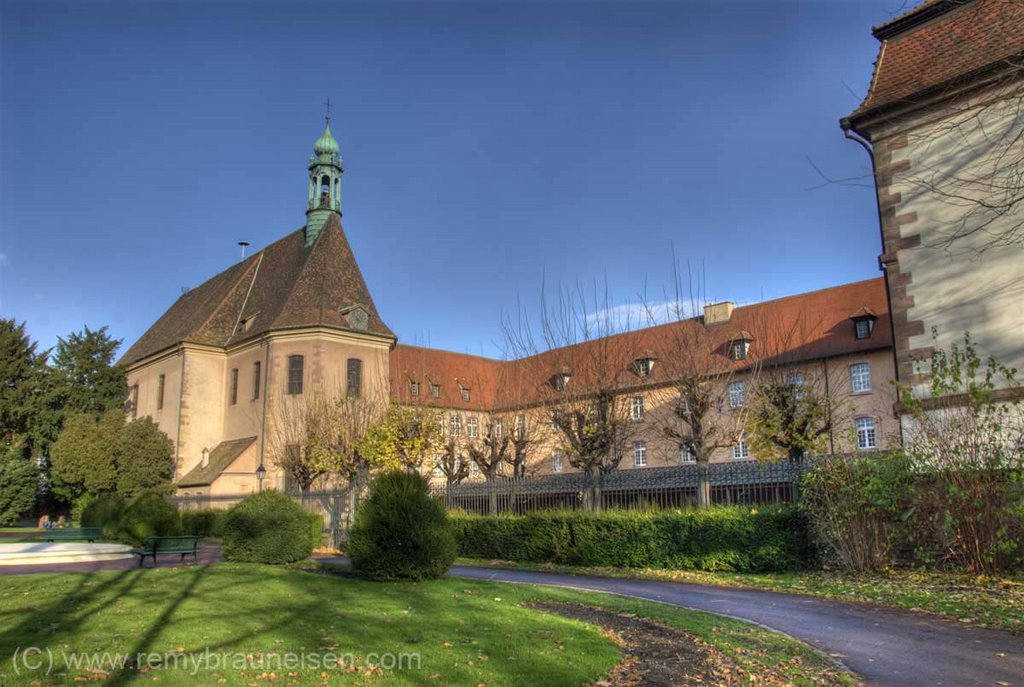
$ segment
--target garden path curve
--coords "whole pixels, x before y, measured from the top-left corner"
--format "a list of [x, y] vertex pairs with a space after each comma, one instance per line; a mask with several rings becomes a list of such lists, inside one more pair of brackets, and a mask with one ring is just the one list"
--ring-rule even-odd
[[475, 579], [558, 586], [606, 592], [722, 614], [761, 624], [799, 639], [837, 659], [873, 685], [900, 687], [963, 686], [979, 685], [1024, 687], [1024, 637], [995, 629], [978, 628], [924, 614], [857, 603], [841, 602], [791, 594], [660, 581], [618, 579], [555, 573], [499, 569], [462, 565], [451, 568], [450, 575]]

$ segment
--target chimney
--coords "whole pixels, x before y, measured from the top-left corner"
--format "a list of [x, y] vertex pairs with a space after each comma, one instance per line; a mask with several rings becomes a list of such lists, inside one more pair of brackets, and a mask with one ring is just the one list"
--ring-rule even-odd
[[711, 326], [729, 322], [735, 306], [730, 300], [717, 303], [709, 304], [704, 306], [704, 322], [705, 326]]

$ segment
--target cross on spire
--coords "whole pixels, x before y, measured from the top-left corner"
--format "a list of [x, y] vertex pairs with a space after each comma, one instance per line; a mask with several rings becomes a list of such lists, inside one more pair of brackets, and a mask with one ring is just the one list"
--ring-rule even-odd
[[330, 122], [331, 114], [331, 101], [329, 97], [328, 97], [325, 104], [326, 106], [326, 114], [325, 118], [328, 125]]

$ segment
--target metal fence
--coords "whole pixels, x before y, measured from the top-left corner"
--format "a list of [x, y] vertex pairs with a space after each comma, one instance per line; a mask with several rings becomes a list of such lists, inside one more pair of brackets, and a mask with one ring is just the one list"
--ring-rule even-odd
[[772, 462], [748, 461], [731, 463], [685, 464], [676, 466], [615, 471], [595, 477], [577, 473], [498, 479], [492, 481], [430, 486], [432, 495], [442, 501], [446, 508], [481, 514], [522, 514], [538, 510], [583, 508], [589, 494], [600, 501], [601, 509], [670, 509], [696, 506], [702, 480], [708, 484], [712, 504], [784, 505], [796, 502], [800, 476], [813, 465], [814, 459]]
[[[352, 493], [347, 489], [328, 490], [287, 493], [291, 498], [302, 506], [307, 511], [322, 517], [324, 543], [334, 548], [342, 548], [346, 542], [351, 513]], [[252, 494], [230, 494], [226, 495], [201, 495], [173, 496], [169, 499], [182, 511], [206, 509], [227, 509]]]

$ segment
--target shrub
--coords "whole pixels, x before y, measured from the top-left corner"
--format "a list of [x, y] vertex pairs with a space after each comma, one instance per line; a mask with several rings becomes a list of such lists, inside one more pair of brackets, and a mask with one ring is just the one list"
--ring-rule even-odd
[[915, 489], [915, 516], [918, 532], [927, 533], [925, 542], [934, 545], [927, 557], [936, 562], [954, 562], [976, 573], [989, 573], [1002, 569], [1017, 569], [1024, 561], [1024, 519], [1020, 518], [1024, 496], [1024, 403], [1015, 399], [1000, 399], [1000, 390], [1017, 386], [1016, 371], [991, 358], [984, 360], [967, 333], [962, 345], [954, 344], [947, 350], [935, 348], [928, 363], [930, 397], [954, 397], [957, 402], [927, 405], [911, 388], [900, 387], [901, 402], [911, 421], [905, 423], [906, 452], [926, 489]]
[[416, 473], [392, 472], [380, 475], [372, 484], [370, 496], [358, 506], [349, 535], [349, 551], [354, 569], [370, 578], [379, 580], [404, 579], [420, 580], [440, 577], [447, 572], [456, 557], [457, 547], [447, 516], [442, 506], [428, 495], [426, 479]]
[[461, 555], [469, 557], [587, 566], [642, 567], [720, 571], [777, 571], [806, 568], [815, 562], [815, 554], [803, 516], [793, 509], [728, 507], [717, 507], [691, 511], [662, 511], [658, 512], [610, 511], [595, 513], [576, 511], [539, 512], [523, 516], [453, 516], [452, 525]]
[[818, 463], [803, 477], [800, 507], [807, 517], [816, 540], [837, 558], [843, 567], [855, 570], [874, 570], [890, 565], [892, 548], [901, 529], [903, 516], [910, 514], [906, 506], [912, 480], [909, 462], [902, 453], [862, 459], [831, 458]]
[[181, 528], [180, 516], [175, 506], [168, 502], [163, 492], [153, 490], [142, 492], [130, 501], [121, 514], [118, 529], [119, 538], [138, 547], [150, 536], [170, 536], [180, 534]]
[[306, 512], [303, 508], [286, 495], [274, 490], [267, 490], [261, 493], [249, 496], [230, 509], [223, 518], [222, 533], [222, 554], [225, 560], [271, 564], [284, 564], [308, 558], [318, 541], [320, 531], [319, 517]]
[[105, 494], [89, 498], [88, 502], [82, 510], [79, 522], [82, 527], [96, 527], [101, 528], [103, 537], [108, 538], [117, 538], [119, 534], [119, 528], [122, 516], [125, 509], [125, 501], [119, 496], [112, 494]]
[[214, 509], [205, 509], [203, 510], [188, 510], [180, 512], [183, 534], [206, 537], [222, 537], [224, 521], [227, 511]]

